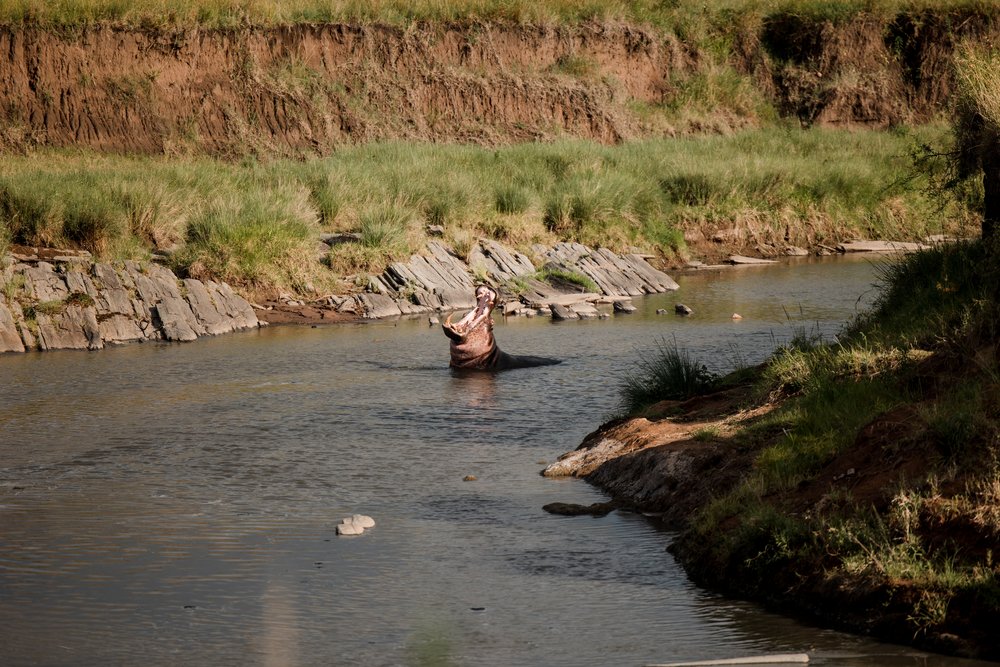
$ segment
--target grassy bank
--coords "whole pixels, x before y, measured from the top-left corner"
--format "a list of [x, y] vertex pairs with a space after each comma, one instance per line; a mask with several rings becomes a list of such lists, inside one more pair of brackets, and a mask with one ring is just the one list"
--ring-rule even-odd
[[181, 0], [60, 0], [52, 2], [37, 0], [10, 0], [0, 5], [0, 24], [33, 24], [45, 26], [74, 26], [98, 22], [109, 22], [132, 27], [184, 26], [239, 27], [249, 24], [266, 26], [313, 22], [374, 22], [400, 24], [415, 21], [496, 20], [532, 23], [555, 23], [618, 20], [651, 24], [690, 34], [701, 28], [725, 33], [734, 27], [734, 18], [748, 19], [781, 12], [835, 21], [863, 12], [878, 14], [935, 10], [983, 11], [993, 8], [988, 0], [839, 0], [833, 3], [814, 0], [712, 0], [707, 3], [670, 3], [651, 0], [621, 0], [616, 3], [593, 0], [375, 0], [364, 2], [357, 0]]
[[[741, 482], [713, 499], [692, 518], [674, 548], [694, 579], [727, 592], [754, 597], [834, 623], [939, 650], [998, 659], [1000, 648], [993, 630], [1000, 615], [1000, 569], [993, 554], [1000, 534], [1000, 327], [1000, 256], [995, 248], [977, 242], [920, 253], [883, 267], [881, 295], [875, 308], [854, 322], [835, 344], [801, 337], [778, 351], [765, 366], [717, 381], [715, 386], [751, 381], [741, 407], [756, 416], [738, 420], [738, 427], [713, 430], [708, 440], [752, 462]], [[683, 378], [698, 362], [667, 348], [647, 361], [646, 385], [665, 384], [654, 393], [682, 398], [693, 393]], [[636, 378], [625, 389], [624, 398], [636, 405]]]
[[[0, 220], [4, 221], [7, 243], [82, 247], [106, 258], [144, 258], [152, 252], [169, 252], [174, 269], [189, 276], [221, 278], [249, 292], [325, 290], [422, 249], [435, 225], [458, 254], [466, 254], [480, 237], [494, 238], [530, 253], [531, 244], [569, 239], [620, 250], [633, 247], [675, 258], [686, 254], [688, 241], [713, 246], [712, 237], [725, 239], [725, 248], [781, 249], [787, 244], [807, 246], [850, 238], [918, 239], [932, 233], [967, 233], [977, 224], [969, 211], [979, 194], [971, 190], [967, 201], [942, 205], [927, 193], [926, 177], [911, 177], [910, 151], [918, 143], [943, 141], [943, 127], [890, 132], [777, 128], [732, 135], [640, 141], [613, 147], [573, 141], [499, 148], [401, 143], [346, 147], [327, 159], [233, 163], [204, 158], [150, 158], [49, 151], [0, 156]], [[355, 232], [360, 241], [340, 245], [319, 257], [321, 232]]]

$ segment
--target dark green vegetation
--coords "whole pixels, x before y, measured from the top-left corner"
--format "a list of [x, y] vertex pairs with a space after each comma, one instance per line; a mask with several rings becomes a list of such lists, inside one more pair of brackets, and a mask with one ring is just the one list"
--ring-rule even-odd
[[[420, 250], [427, 241], [427, 225], [442, 225], [445, 242], [464, 256], [479, 238], [494, 238], [530, 253], [531, 244], [570, 240], [622, 250], [634, 247], [672, 257], [686, 253], [685, 235], [707, 240], [720, 231], [727, 236], [726, 250], [771, 245], [777, 253], [786, 245], [831, 244], [849, 237], [919, 239], [934, 233], [968, 234], [978, 224], [971, 210], [982, 195], [972, 188], [969, 200], [942, 205], [927, 193], [927, 177], [907, 178], [913, 145], [946, 141], [943, 127], [893, 132], [776, 128], [719, 136], [638, 141], [610, 147], [582, 141], [518, 145], [495, 149], [472, 146], [395, 143], [347, 147], [324, 159], [228, 162], [206, 158], [127, 157], [52, 150], [0, 157], [0, 243], [81, 247], [107, 258], [146, 258], [153, 252], [169, 252], [172, 267], [183, 275], [222, 278], [249, 293], [334, 288], [337, 282]], [[337, 245], [320, 259], [318, 237], [323, 232], [357, 232], [360, 241]]]
[[1000, 52], [984, 47], [966, 46], [957, 56], [957, 73], [958, 91], [954, 127], [956, 150], [956, 176], [960, 179], [981, 174], [984, 196], [982, 235], [985, 239], [994, 237], [1000, 229]]
[[[756, 413], [729, 435], [711, 438], [754, 462], [740, 483], [713, 499], [694, 516], [676, 544], [676, 552], [696, 580], [738, 595], [746, 595], [849, 627], [940, 650], [999, 658], [1000, 646], [994, 630], [1000, 618], [1000, 567], [993, 555], [1000, 533], [1000, 260], [996, 246], [977, 241], [926, 251], [883, 266], [881, 292], [876, 307], [853, 323], [835, 344], [800, 339], [781, 349], [755, 373], [742, 405]], [[676, 355], [662, 355], [657, 368], [676, 368]]]

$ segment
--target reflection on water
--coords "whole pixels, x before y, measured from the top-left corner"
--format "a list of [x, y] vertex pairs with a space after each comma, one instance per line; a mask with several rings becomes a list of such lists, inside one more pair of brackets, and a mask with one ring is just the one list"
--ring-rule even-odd
[[[561, 357], [563, 364], [494, 375], [449, 372], [447, 339], [423, 319], [330, 328], [274, 328], [183, 345], [138, 345], [92, 353], [59, 352], [0, 357], [0, 636], [4, 664], [463, 665], [580, 665], [639, 664], [771, 652], [814, 651], [814, 664], [954, 665], [959, 663], [806, 626], [695, 589], [663, 550], [670, 538], [638, 514], [614, 513], [600, 519], [556, 517], [540, 511], [548, 501], [595, 503], [603, 496], [582, 482], [540, 478], [540, 463], [573, 448], [616, 407], [618, 382], [641, 352], [668, 336], [718, 370], [739, 358], [753, 364], [802, 326], [831, 338], [869, 295], [872, 267], [866, 262], [827, 262], [680, 277], [681, 292], [638, 300], [639, 312], [602, 321], [553, 323], [539, 318], [497, 323], [498, 340], [511, 353]], [[337, 538], [333, 526], [356, 511], [372, 515], [379, 524], [361, 538]], [[655, 314], [681, 300], [696, 310], [689, 319]]]

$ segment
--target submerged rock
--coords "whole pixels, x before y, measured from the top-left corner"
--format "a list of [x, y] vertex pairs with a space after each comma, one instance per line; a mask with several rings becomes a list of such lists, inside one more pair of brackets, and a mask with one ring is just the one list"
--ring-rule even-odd
[[542, 509], [551, 514], [567, 516], [577, 516], [588, 515], [597, 517], [604, 516], [618, 508], [618, 504], [612, 501], [611, 502], [595, 503], [588, 505], [584, 505], [572, 503], [555, 502], [544, 505]]

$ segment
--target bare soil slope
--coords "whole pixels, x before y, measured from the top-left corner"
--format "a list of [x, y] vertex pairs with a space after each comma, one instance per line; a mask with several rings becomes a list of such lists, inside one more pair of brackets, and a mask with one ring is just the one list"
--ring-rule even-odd
[[[334, 24], [234, 29], [126, 29], [103, 25], [50, 31], [32, 26], [0, 29], [0, 147], [21, 148], [32, 145], [81, 146], [99, 150], [152, 153], [197, 151], [223, 155], [256, 152], [291, 154], [327, 153], [341, 143], [393, 139], [495, 143], [572, 136], [610, 143], [649, 134], [732, 129], [760, 121], [741, 101], [720, 99], [708, 105], [717, 122], [668, 113], [719, 66], [718, 58], [674, 35], [646, 27], [617, 24], [541, 26], [471, 22], [451, 24], [414, 24], [408, 27]], [[1000, 30], [990, 15], [927, 15], [894, 18], [861, 15], [842, 23], [784, 15], [770, 17], [760, 26], [739, 28], [725, 66], [754, 82], [758, 93], [782, 113], [807, 123], [884, 125], [925, 120], [944, 108], [951, 90], [950, 55], [958, 39], [996, 40]]]

